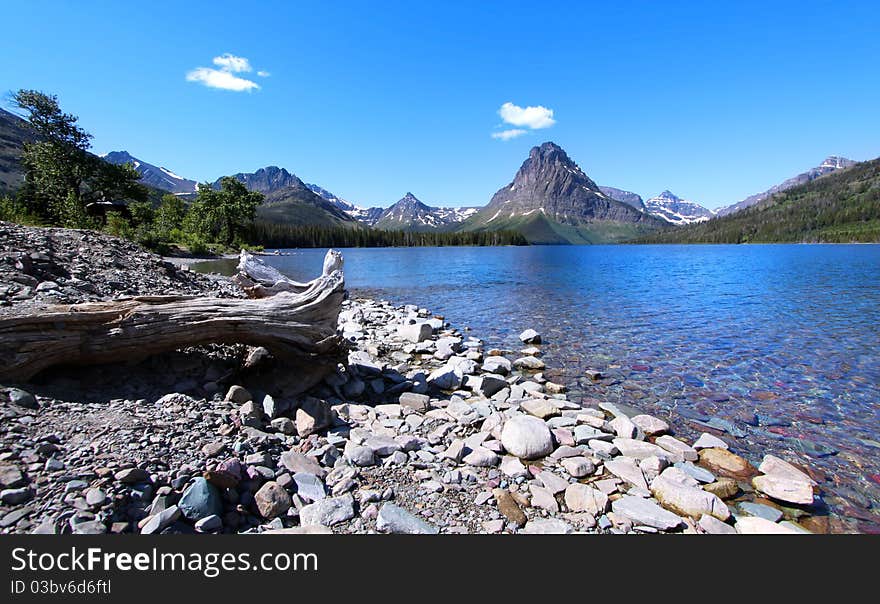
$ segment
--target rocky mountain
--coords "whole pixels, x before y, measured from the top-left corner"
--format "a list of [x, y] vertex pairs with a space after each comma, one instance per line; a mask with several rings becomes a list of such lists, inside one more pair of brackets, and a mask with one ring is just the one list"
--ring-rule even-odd
[[635, 193], [608, 186], [599, 186], [600, 191], [611, 198], [631, 206], [641, 211], [646, 211], [645, 204], [641, 196]]
[[[274, 166], [269, 166], [250, 173], [239, 173], [231, 176], [244, 184], [249, 190], [261, 192], [265, 195], [265, 200], [258, 209], [257, 219], [280, 223], [313, 226], [333, 226], [358, 227], [359, 223], [336, 205], [314, 192], [299, 178], [285, 169]], [[212, 186], [219, 188], [220, 178]]]
[[836, 169], [832, 172], [772, 195], [744, 209], [706, 221], [664, 231], [642, 238], [640, 242], [663, 243], [759, 243], [782, 242], [831, 242], [835, 243], [862, 242], [880, 243], [880, 158], [855, 164], [846, 169]]
[[755, 205], [775, 194], [814, 180], [822, 176], [853, 166], [856, 162], [840, 156], [829, 156], [820, 165], [786, 180], [760, 193], [748, 197], [736, 203], [717, 210], [717, 216], [724, 216]]
[[493, 230], [510, 229], [519, 231], [532, 243], [601, 243], [625, 240], [663, 226], [661, 221], [625, 203], [615, 200], [601, 190], [559, 146], [549, 141], [531, 149], [529, 156], [518, 170], [513, 181], [498, 191], [487, 205], [463, 225], [464, 230]]
[[652, 215], [672, 224], [678, 225], [689, 224], [708, 220], [714, 216], [714, 212], [695, 202], [683, 199], [666, 190], [659, 195], [645, 201], [646, 211]]
[[337, 196], [318, 185], [306, 183], [306, 186], [315, 193], [331, 203], [354, 219], [367, 225], [372, 226], [378, 221], [385, 209], [376, 207], [372, 208], [365, 208], [352, 203]]
[[106, 162], [119, 165], [127, 163], [131, 163], [137, 172], [141, 175], [140, 182], [145, 185], [175, 194], [189, 194], [197, 191], [197, 182], [178, 175], [166, 168], [156, 166], [134, 157], [126, 151], [113, 151], [101, 156]]
[[20, 164], [20, 157], [24, 142], [34, 140], [34, 136], [29, 129], [26, 121], [7, 111], [0, 109], [0, 192], [16, 190], [23, 182], [24, 177]]
[[376, 228], [386, 230], [424, 231], [431, 230], [448, 230], [455, 227], [477, 212], [478, 208], [441, 208], [428, 206], [416, 198], [413, 194], [408, 192], [405, 196], [388, 208], [384, 209], [373, 225]]

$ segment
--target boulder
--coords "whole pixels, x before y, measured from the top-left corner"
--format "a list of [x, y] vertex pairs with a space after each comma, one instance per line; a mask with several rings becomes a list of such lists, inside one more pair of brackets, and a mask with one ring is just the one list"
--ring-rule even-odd
[[697, 519], [706, 514], [713, 516], [722, 521], [727, 520], [730, 516], [730, 511], [720, 498], [694, 485], [677, 481], [671, 471], [677, 472], [696, 483], [696, 481], [675, 468], [670, 468], [651, 482], [650, 489], [652, 494], [664, 507], [677, 513]]
[[752, 484], [756, 490], [774, 499], [788, 503], [799, 505], [811, 505], [813, 501], [813, 488], [810, 483], [801, 479], [793, 479], [777, 474], [758, 475], [752, 479]]
[[714, 473], [733, 478], [749, 478], [757, 473], [756, 469], [745, 459], [735, 454], [723, 449], [718, 448], [700, 449], [699, 456], [700, 462]]
[[515, 456], [524, 459], [536, 459], [550, 454], [553, 450], [552, 434], [546, 424], [538, 418], [524, 415], [518, 415], [506, 421], [501, 434], [501, 441], [506, 451]]

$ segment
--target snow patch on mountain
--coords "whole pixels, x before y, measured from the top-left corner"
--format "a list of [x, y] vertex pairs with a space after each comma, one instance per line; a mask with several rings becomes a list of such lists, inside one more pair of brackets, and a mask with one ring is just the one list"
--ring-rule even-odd
[[672, 224], [681, 225], [706, 221], [713, 217], [715, 213], [711, 210], [702, 206], [698, 203], [680, 198], [667, 190], [656, 196], [644, 201], [647, 212]]

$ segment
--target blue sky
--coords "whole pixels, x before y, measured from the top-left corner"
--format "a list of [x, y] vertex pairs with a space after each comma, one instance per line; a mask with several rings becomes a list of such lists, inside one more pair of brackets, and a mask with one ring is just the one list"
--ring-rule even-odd
[[[731, 203], [815, 165], [832, 153], [863, 161], [880, 155], [880, 3], [874, 2], [505, 2], [87, 2], [4, 2], [4, 34], [0, 40], [0, 92], [28, 87], [54, 93], [94, 136], [94, 151], [124, 150], [187, 177], [205, 180], [274, 163], [361, 205], [388, 205], [409, 191], [433, 205], [485, 205], [496, 190], [510, 181], [531, 147], [549, 139], [559, 144], [597, 183], [632, 190], [646, 197], [667, 189], [712, 208]], [[491, 136], [509, 130], [525, 131], [507, 140]], [[238, 91], [208, 87], [207, 83], [243, 88]]]

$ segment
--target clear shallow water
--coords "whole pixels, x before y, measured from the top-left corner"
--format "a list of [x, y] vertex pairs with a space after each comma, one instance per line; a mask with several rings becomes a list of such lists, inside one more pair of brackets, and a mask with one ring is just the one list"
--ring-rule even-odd
[[[469, 326], [490, 347], [521, 349], [517, 334], [530, 326], [543, 334], [547, 375], [570, 386], [572, 398], [595, 398], [625, 403], [669, 419], [680, 435], [695, 435], [704, 429], [696, 421], [726, 420], [739, 438], [725, 438], [755, 463], [764, 452], [785, 452], [824, 472], [823, 488], [832, 510], [863, 530], [874, 530], [880, 519], [880, 459], [880, 245], [788, 245], [692, 246], [547, 246], [496, 248], [343, 249], [347, 284], [351, 291], [427, 307], [459, 327]], [[267, 257], [267, 261], [297, 280], [306, 280], [320, 273], [324, 250], [288, 250], [289, 256]], [[586, 368], [599, 369], [612, 378], [597, 385], [582, 377]]]

